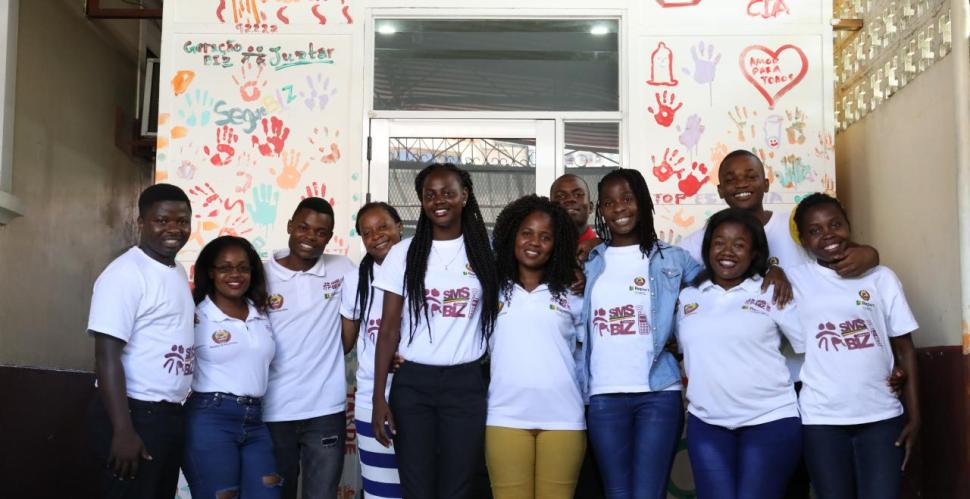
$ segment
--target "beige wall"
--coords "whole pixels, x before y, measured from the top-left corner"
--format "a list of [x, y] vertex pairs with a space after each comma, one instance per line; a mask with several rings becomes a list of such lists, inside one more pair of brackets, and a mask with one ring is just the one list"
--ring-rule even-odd
[[92, 283], [106, 264], [135, 240], [134, 211], [137, 193], [150, 182], [150, 165], [127, 157], [114, 146], [113, 110], [120, 105], [131, 115], [134, 108], [136, 65], [118, 49], [115, 43], [80, 15], [81, 9], [75, 2], [32, 1], [20, 1], [13, 180], [13, 192], [25, 202], [27, 213], [0, 230], [0, 364], [90, 370], [93, 364], [93, 343], [84, 334]]
[[930, 68], [862, 120], [854, 124], [836, 137], [838, 194], [848, 207], [855, 239], [875, 245], [880, 251], [882, 262], [894, 270], [903, 282], [907, 296], [921, 327], [914, 339], [919, 347], [960, 344], [960, 275], [958, 237], [956, 176], [956, 134], [954, 130], [954, 67], [951, 55]]

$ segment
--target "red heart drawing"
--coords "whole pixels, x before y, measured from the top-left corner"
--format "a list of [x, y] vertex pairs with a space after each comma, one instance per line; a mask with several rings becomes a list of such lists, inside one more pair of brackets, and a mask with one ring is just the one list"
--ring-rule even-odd
[[[759, 92], [768, 102], [769, 108], [773, 109], [776, 102], [789, 91], [802, 81], [808, 70], [808, 60], [801, 48], [791, 44], [786, 44], [773, 51], [766, 47], [759, 45], [749, 46], [742, 51], [739, 57], [739, 65], [744, 76]], [[794, 63], [788, 60], [782, 61], [779, 56], [786, 50], [792, 50], [800, 60], [800, 68], [796, 71], [789, 71]], [[759, 52], [764, 54], [751, 55], [754, 52]]]

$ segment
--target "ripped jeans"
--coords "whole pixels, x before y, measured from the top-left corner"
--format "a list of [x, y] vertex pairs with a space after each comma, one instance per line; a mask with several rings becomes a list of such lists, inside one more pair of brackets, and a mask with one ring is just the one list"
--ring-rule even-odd
[[267, 423], [271, 435], [279, 472], [284, 481], [282, 493], [282, 499], [297, 499], [298, 481], [302, 483], [302, 499], [332, 499], [337, 497], [337, 491], [344, 464], [347, 421], [345, 411], [303, 420]]
[[258, 399], [218, 393], [194, 393], [186, 404], [186, 438], [183, 468], [193, 498], [225, 498], [244, 497], [250, 499], [280, 499], [281, 479], [277, 473], [270, 435], [262, 419], [262, 408]]

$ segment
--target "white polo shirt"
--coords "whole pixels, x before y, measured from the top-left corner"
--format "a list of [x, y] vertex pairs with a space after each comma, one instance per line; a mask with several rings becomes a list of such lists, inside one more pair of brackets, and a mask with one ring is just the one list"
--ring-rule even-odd
[[342, 412], [345, 408], [347, 393], [344, 357], [342, 345], [339, 309], [343, 276], [355, 267], [346, 256], [323, 254], [308, 271], [292, 271], [276, 261], [288, 255], [288, 249], [274, 252], [272, 259], [265, 262], [268, 290], [270, 295], [268, 311], [276, 343], [276, 354], [269, 368], [268, 388], [263, 403], [263, 419], [269, 422], [302, 420]]
[[488, 406], [487, 425], [512, 428], [554, 430], [585, 430], [584, 404], [580, 391], [576, 365], [578, 331], [581, 325], [582, 298], [569, 294], [556, 298], [543, 283], [530, 293], [516, 283], [509, 301], [503, 295], [494, 332], [490, 339], [491, 379], [488, 391]]
[[[487, 348], [483, 340], [481, 325], [481, 305], [482, 288], [468, 261], [463, 237], [447, 241], [433, 241], [425, 277], [425, 308], [418, 317], [412, 318], [409, 312], [409, 299], [405, 296], [400, 334], [401, 338], [398, 351], [406, 359], [420, 364], [443, 366], [456, 365], [475, 361], [483, 356]], [[404, 297], [404, 279], [407, 252], [414, 238], [407, 238], [395, 245], [385, 258], [380, 272], [375, 277], [373, 287]], [[413, 328], [413, 341], [410, 336]]]
[[267, 317], [260, 313], [250, 302], [248, 315], [245, 321], [230, 317], [215, 305], [207, 296], [197, 307], [195, 331], [195, 345], [196, 363], [192, 391], [197, 392], [223, 392], [239, 396], [262, 397], [266, 391], [269, 367], [276, 349], [271, 326]]
[[895, 363], [890, 338], [910, 333], [918, 328], [897, 276], [887, 267], [877, 266], [858, 278], [841, 278], [835, 271], [814, 263], [787, 270], [799, 305], [799, 314], [806, 345], [806, 360], [802, 372], [803, 385], [799, 399], [803, 424], [848, 425], [880, 421], [902, 415], [903, 407], [887, 383]]
[[[361, 308], [367, 311], [367, 317], [359, 326], [356, 348], [358, 364], [356, 372], [357, 391], [355, 397], [355, 413], [358, 417], [363, 414], [369, 414], [372, 410], [372, 402], [375, 371], [375, 361], [376, 345], [381, 322], [384, 292], [371, 284], [368, 294], [368, 303], [361, 304], [357, 302], [357, 289], [359, 281], [359, 270], [355, 269], [345, 275], [341, 291], [340, 313], [346, 319], [356, 321]], [[389, 374], [386, 387], [385, 398], [389, 397], [392, 375]], [[381, 265], [374, 263], [374, 275], [380, 271]]]
[[[795, 240], [790, 223], [793, 208], [783, 211], [775, 209], [764, 228], [770, 254], [769, 263], [780, 267], [787, 272], [788, 268], [811, 263], [813, 260], [800, 244]], [[702, 244], [706, 228], [706, 225], [684, 238], [678, 245], [686, 250], [698, 263], [703, 263], [702, 254]], [[793, 380], [798, 381], [801, 367], [804, 362], [804, 354], [795, 353], [788, 343], [784, 341], [782, 350], [786, 358], [786, 362]]]
[[687, 391], [688, 411], [706, 423], [731, 429], [756, 425], [799, 415], [794, 387], [781, 350], [782, 333], [800, 353], [804, 349], [798, 316], [793, 303], [780, 310], [771, 301], [773, 288], [762, 294], [760, 277], [754, 277], [726, 291], [709, 280], [697, 287], [689, 287], [681, 290], [677, 312], [677, 334], [688, 378]]
[[195, 307], [185, 271], [180, 264], [170, 267], [151, 258], [138, 247], [132, 247], [108, 265], [95, 282], [87, 329], [126, 341], [121, 357], [125, 373], [127, 396], [141, 401], [165, 401], [179, 403], [187, 396], [192, 381], [193, 365], [193, 319]]

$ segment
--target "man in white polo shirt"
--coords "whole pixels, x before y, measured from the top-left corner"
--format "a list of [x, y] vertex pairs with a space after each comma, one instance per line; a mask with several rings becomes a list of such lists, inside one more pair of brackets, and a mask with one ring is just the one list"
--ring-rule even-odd
[[270, 366], [268, 388], [263, 403], [263, 419], [267, 422], [272, 438], [279, 472], [283, 478], [282, 499], [295, 499], [301, 478], [303, 499], [335, 499], [343, 465], [346, 428], [345, 406], [347, 394], [339, 308], [343, 276], [355, 267], [347, 257], [322, 254], [333, 234], [334, 214], [332, 207], [323, 199], [312, 197], [301, 201], [287, 225], [288, 249], [277, 251], [265, 264], [270, 297], [268, 310], [276, 341], [276, 355]]
[[180, 188], [167, 184], [156, 184], [143, 191], [138, 201], [140, 242], [117, 258], [101, 273], [94, 286], [87, 332], [95, 338], [96, 375], [98, 396], [92, 404], [90, 417], [93, 447], [104, 469], [101, 486], [103, 497], [171, 499], [175, 495], [183, 450], [184, 428], [181, 404], [188, 394], [192, 380], [194, 330], [193, 321], [195, 308], [184, 269], [175, 262], [175, 256], [187, 241], [190, 233], [191, 211], [189, 199]]

